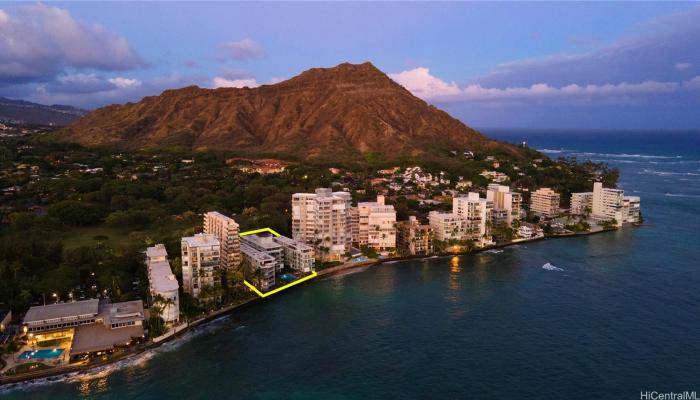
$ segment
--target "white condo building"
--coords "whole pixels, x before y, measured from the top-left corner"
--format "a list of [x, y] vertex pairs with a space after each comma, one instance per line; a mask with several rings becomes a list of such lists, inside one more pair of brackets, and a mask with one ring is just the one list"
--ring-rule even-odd
[[494, 208], [498, 210], [507, 210], [507, 216], [506, 221], [508, 225], [512, 225], [513, 221], [520, 220], [521, 218], [522, 197], [520, 193], [514, 192], [511, 191], [509, 186], [496, 184], [493, 183], [488, 185], [487, 192], [487, 200], [494, 202]]
[[265, 291], [274, 286], [277, 261], [274, 257], [262, 251], [257, 250], [243, 242], [241, 245], [241, 251], [243, 259], [249, 263], [255, 271], [259, 271], [257, 286], [264, 291]]
[[560, 194], [549, 188], [540, 188], [531, 194], [530, 210], [535, 213], [547, 217], [554, 217], [559, 214]]
[[166, 323], [177, 322], [179, 318], [179, 285], [177, 280], [171, 269], [167, 256], [167, 252], [163, 244], [156, 244], [155, 246], [146, 248], [146, 262], [148, 271], [149, 285], [150, 292], [152, 297], [161, 296], [170, 304], [163, 304], [164, 307], [161, 316]]
[[221, 266], [229, 271], [238, 268], [241, 261], [239, 231], [239, 226], [233, 219], [215, 211], [204, 213], [203, 229], [204, 234], [212, 234], [216, 235], [220, 242], [221, 246]]
[[351, 248], [351, 229], [350, 212], [352, 199], [350, 193], [344, 192], [334, 192], [326, 188], [319, 188], [313, 193], [297, 193], [292, 196], [292, 239], [313, 245], [317, 249], [322, 249], [324, 254], [332, 259], [339, 259]]
[[315, 259], [313, 247], [284, 236], [278, 236], [273, 238], [274, 241], [282, 246], [284, 259], [284, 264], [293, 271], [300, 272], [305, 274], [313, 271], [315, 264]]
[[464, 218], [454, 213], [442, 213], [435, 211], [431, 211], [428, 216], [429, 224], [433, 232], [435, 239], [440, 241], [459, 240], [465, 240], [467, 237], [469, 229], [469, 222]]
[[492, 216], [494, 206], [493, 202], [479, 197], [479, 193], [471, 192], [465, 197], [453, 197], [453, 213], [467, 221], [467, 234], [468, 238], [475, 241], [481, 246], [493, 244], [490, 231], [490, 223]]
[[614, 219], [619, 227], [625, 223], [636, 223], [640, 221], [640, 201], [639, 197], [633, 196], [624, 196], [624, 191], [619, 189], [603, 188], [602, 182], [595, 182], [593, 187], [592, 208], [592, 217], [602, 220], [609, 220]]
[[181, 239], [183, 286], [183, 291], [198, 299], [203, 288], [220, 283], [216, 270], [220, 268], [221, 262], [220, 256], [221, 252], [220, 242], [217, 236], [213, 234], [205, 234], [201, 233], [190, 237], [184, 237]]
[[588, 213], [592, 213], [593, 192], [581, 192], [577, 193], [571, 193], [571, 202], [570, 213], [574, 215], [585, 215]]
[[353, 245], [358, 246], [367, 246], [379, 250], [386, 250], [395, 249], [396, 245], [396, 213], [393, 205], [386, 205], [384, 196], [378, 194], [376, 202], [359, 202], [357, 207], [351, 208], [351, 218], [352, 240]]

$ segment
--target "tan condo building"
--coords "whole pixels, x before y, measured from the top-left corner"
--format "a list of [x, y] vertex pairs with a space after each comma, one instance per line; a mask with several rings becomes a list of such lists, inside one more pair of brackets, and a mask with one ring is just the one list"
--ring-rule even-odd
[[540, 188], [531, 194], [531, 199], [530, 210], [539, 215], [550, 218], [557, 216], [559, 214], [560, 194], [549, 188]]
[[215, 211], [204, 213], [203, 228], [203, 233], [208, 234], [214, 234], [219, 239], [221, 246], [221, 267], [229, 271], [237, 269], [240, 265], [241, 259], [239, 232], [239, 226], [233, 219]]
[[520, 193], [514, 192], [511, 191], [509, 186], [496, 184], [493, 183], [488, 185], [487, 192], [487, 200], [494, 202], [494, 209], [499, 210], [507, 210], [506, 223], [511, 226], [513, 222], [521, 219], [522, 197]]
[[428, 225], [420, 224], [415, 216], [410, 216], [408, 221], [401, 221], [397, 223], [397, 245], [407, 251], [411, 255], [424, 255], [432, 253], [433, 249], [433, 229]]

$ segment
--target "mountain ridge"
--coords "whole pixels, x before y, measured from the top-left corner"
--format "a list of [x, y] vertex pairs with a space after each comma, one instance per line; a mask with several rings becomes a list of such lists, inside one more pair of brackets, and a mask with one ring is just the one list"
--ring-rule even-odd
[[61, 132], [62, 139], [89, 146], [104, 145], [133, 150], [173, 145], [185, 146], [194, 150], [208, 150], [241, 152], [251, 156], [276, 153], [307, 160], [342, 159], [360, 159], [367, 152], [381, 153], [386, 159], [413, 157], [457, 149], [504, 152], [516, 156], [521, 155], [516, 147], [488, 139], [445, 112], [416, 97], [369, 62], [361, 64], [344, 63], [330, 68], [313, 68], [285, 81], [257, 87], [204, 89], [194, 86], [167, 90], [156, 96], [145, 97], [139, 102], [108, 106], [96, 110], [70, 125]]

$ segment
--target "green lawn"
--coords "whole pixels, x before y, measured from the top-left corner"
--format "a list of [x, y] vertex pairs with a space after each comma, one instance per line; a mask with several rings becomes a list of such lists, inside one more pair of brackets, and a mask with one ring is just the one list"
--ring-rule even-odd
[[109, 227], [102, 225], [101, 226], [74, 228], [68, 230], [62, 240], [65, 249], [72, 249], [85, 246], [93, 246], [101, 242], [107, 244], [114, 248], [123, 248], [128, 244], [130, 231], [122, 229]]

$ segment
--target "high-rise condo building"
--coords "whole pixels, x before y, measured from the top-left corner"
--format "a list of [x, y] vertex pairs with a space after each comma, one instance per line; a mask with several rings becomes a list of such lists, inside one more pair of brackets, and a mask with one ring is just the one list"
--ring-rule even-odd
[[487, 192], [487, 200], [494, 202], [494, 208], [498, 210], [507, 210], [507, 216], [506, 223], [511, 226], [514, 221], [521, 219], [522, 197], [520, 193], [514, 192], [511, 191], [509, 186], [492, 183], [488, 185]]
[[540, 188], [531, 194], [530, 210], [535, 213], [549, 218], [557, 216], [559, 214], [560, 194], [549, 188]]
[[204, 213], [203, 229], [204, 234], [214, 234], [219, 239], [221, 246], [221, 266], [225, 269], [229, 271], [236, 269], [240, 264], [241, 260], [239, 232], [239, 226], [233, 219], [215, 211]]
[[454, 213], [443, 213], [435, 211], [431, 211], [428, 216], [429, 224], [434, 233], [434, 238], [440, 241], [459, 240], [466, 240], [469, 236], [469, 232], [470, 228], [468, 220]]
[[467, 230], [466, 235], [468, 239], [473, 240], [481, 246], [490, 245], [492, 241], [490, 228], [494, 204], [491, 200], [480, 198], [478, 193], [474, 192], [470, 192], [467, 196], [453, 197], [453, 214], [459, 216], [467, 221]]
[[351, 208], [351, 219], [352, 241], [353, 245], [358, 246], [367, 246], [379, 250], [393, 250], [396, 246], [396, 213], [393, 205], [386, 205], [384, 195], [378, 195], [376, 202], [359, 202], [356, 207]]
[[211, 287], [221, 283], [217, 271], [221, 265], [221, 246], [217, 235], [201, 233], [190, 237], [183, 237], [181, 240], [181, 252], [183, 283], [183, 290], [194, 297], [199, 298], [202, 291], [205, 287]]
[[577, 193], [572, 193], [571, 196], [570, 213], [574, 215], [584, 215], [592, 213], [593, 192], [581, 192]]
[[179, 285], [177, 280], [171, 269], [167, 256], [167, 252], [163, 244], [156, 244], [155, 246], [146, 248], [146, 261], [148, 272], [150, 294], [154, 299], [158, 296], [162, 297], [164, 301], [161, 305], [163, 309], [161, 313], [161, 317], [166, 323], [177, 322], [179, 318], [179, 295], [178, 293]]
[[624, 196], [624, 191], [620, 189], [603, 188], [602, 182], [595, 182], [593, 187], [592, 208], [592, 217], [602, 220], [609, 220], [614, 219], [619, 227], [624, 223], [636, 223], [640, 221], [640, 201], [639, 197], [633, 196]]
[[334, 192], [326, 188], [319, 188], [313, 193], [297, 193], [292, 196], [292, 236], [294, 240], [301, 241], [315, 247], [322, 256], [331, 259], [339, 259], [351, 248], [351, 230], [350, 211], [352, 199], [350, 193], [344, 192]]

